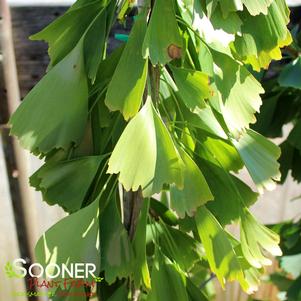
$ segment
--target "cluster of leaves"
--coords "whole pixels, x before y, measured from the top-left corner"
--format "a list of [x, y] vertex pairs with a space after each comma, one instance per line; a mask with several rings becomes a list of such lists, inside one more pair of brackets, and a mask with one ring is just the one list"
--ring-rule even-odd
[[[290, 170], [293, 178], [299, 183], [301, 180], [301, 171], [300, 167], [301, 159], [301, 147], [300, 143], [301, 131], [301, 59], [300, 55], [301, 51], [301, 35], [299, 25], [291, 24], [292, 28], [293, 43], [289, 47], [284, 50], [284, 59], [279, 63], [272, 64], [268, 72], [260, 74], [266, 93], [263, 99], [263, 103], [257, 123], [252, 127], [264, 135], [274, 138], [285, 137], [284, 141], [280, 145], [282, 152], [280, 159], [282, 176], [281, 179], [282, 184], [286, 179]], [[283, 256], [277, 258], [279, 265], [279, 270], [269, 277], [269, 281], [277, 287], [279, 291], [278, 298], [285, 301], [301, 301], [301, 221], [296, 222], [290, 221], [281, 223], [271, 226], [272, 230], [279, 234], [281, 241], [280, 246], [283, 252]], [[292, 126], [289, 133], [283, 133], [284, 125]]]
[[269, 72], [261, 75], [263, 84], [266, 91], [263, 101], [263, 105], [256, 124], [253, 128], [266, 136], [274, 138], [283, 136], [283, 126], [288, 124], [293, 126], [289, 134], [280, 146], [282, 151], [280, 160], [281, 166], [281, 182], [284, 182], [290, 170], [293, 177], [297, 182], [301, 182], [301, 170], [299, 167], [301, 163], [301, 142], [300, 144], [301, 131], [301, 59], [300, 55], [301, 51], [301, 34], [299, 26], [295, 25], [292, 30], [293, 42], [290, 47], [286, 49], [284, 58], [281, 63], [272, 65]]
[[[234, 174], [245, 166], [259, 191], [273, 188], [280, 177], [278, 160], [281, 149], [249, 127], [259, 110], [264, 89], [248, 70], [246, 65], [255, 70], [267, 67], [272, 60], [281, 58], [280, 48], [291, 43], [291, 36], [286, 26], [289, 21], [289, 13], [284, 0], [211, 0], [203, 1], [181, 0], [163, 0], [147, 1], [137, 17], [127, 43], [106, 56], [107, 39], [115, 19], [131, 9], [130, 1], [102, 0], [78, 0], [65, 14], [32, 38], [48, 41], [51, 61], [46, 75], [28, 95], [10, 120], [12, 134], [16, 135], [24, 147], [45, 160], [44, 164], [30, 179], [30, 184], [42, 193], [45, 201], [51, 205], [58, 204], [70, 214], [47, 231], [36, 245], [36, 252], [39, 263], [54, 263], [93, 262], [97, 267], [97, 276], [106, 279], [98, 284], [98, 294], [101, 300], [173, 300], [186, 301], [207, 300], [200, 284], [203, 280], [205, 270], [210, 269], [224, 286], [226, 281], [238, 280], [246, 292], [255, 291], [264, 266], [272, 263], [265, 253], [280, 255], [279, 236], [259, 223], [247, 208], [257, 200], [258, 195]], [[134, 200], [131, 227], [126, 224], [125, 200], [130, 196]], [[224, 227], [232, 222], [240, 225], [240, 240], [233, 237]], [[71, 294], [77, 288], [69, 288]]]

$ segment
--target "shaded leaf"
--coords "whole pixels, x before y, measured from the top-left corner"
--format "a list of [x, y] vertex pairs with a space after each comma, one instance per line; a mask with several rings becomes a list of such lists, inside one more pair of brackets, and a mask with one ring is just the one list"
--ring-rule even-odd
[[166, 257], [157, 250], [156, 255], [155, 262], [153, 266], [151, 280], [152, 278], [152, 290], [148, 296], [147, 301], [155, 301], [159, 300], [170, 301], [189, 301], [185, 286], [186, 286], [186, 280], [184, 275], [175, 264], [174, 264]]
[[140, 15], [133, 28], [130, 35], [129, 40], [126, 45], [116, 69], [108, 88], [105, 102], [109, 109], [113, 111], [120, 110], [126, 120], [136, 115], [140, 107], [145, 87], [147, 76], [148, 65], [147, 60], [142, 57], [141, 50], [146, 31], [146, 16]]
[[153, 65], [155, 65], [159, 63], [164, 65], [165, 64], [173, 59], [181, 57], [182, 47], [183, 42], [180, 34], [176, 19], [174, 4], [174, 1], [170, 0], [156, 0], [154, 5], [148, 27], [143, 46], [143, 53], [144, 57], [149, 57]]
[[265, 188], [269, 190], [274, 189], [276, 185], [274, 181], [280, 180], [279, 164], [277, 160], [280, 156], [280, 148], [270, 141], [264, 137], [257, 133], [251, 130], [247, 130], [238, 140], [232, 139], [233, 145], [236, 147], [250, 174], [260, 193]]
[[50, 205], [58, 204], [68, 212], [73, 212], [79, 210], [81, 207], [85, 196], [89, 188], [103, 158], [98, 156], [92, 156], [90, 157], [84, 157], [72, 160], [46, 164], [31, 176], [30, 183], [37, 190], [42, 192], [44, 200]]
[[183, 169], [184, 189], [178, 189], [175, 184], [171, 185], [170, 190], [170, 195], [171, 199], [170, 204], [171, 208], [177, 212], [179, 216], [183, 218], [187, 214], [191, 216], [194, 215], [198, 207], [205, 204], [208, 201], [213, 199], [213, 196], [207, 183], [202, 173], [191, 157], [180, 147], [179, 152], [182, 158], [184, 165]]
[[135, 255], [134, 276], [133, 276], [136, 287], [140, 287], [141, 281], [143, 282], [144, 286], [148, 289], [150, 289], [150, 277], [149, 272], [146, 255], [146, 230], [148, 214], [149, 206], [149, 200], [147, 199], [143, 201], [142, 208], [139, 217], [135, 234], [133, 241], [133, 246]]
[[119, 213], [117, 208], [115, 199], [112, 199], [103, 212], [100, 218], [100, 252], [101, 256], [100, 265], [101, 270], [105, 272], [105, 280], [111, 285], [117, 278], [121, 279], [129, 276], [133, 271], [133, 262], [134, 256], [132, 247], [129, 239], [128, 234], [121, 221]]
[[58, 64], [52, 68], [25, 98], [17, 110], [10, 119], [11, 129], [11, 134], [16, 135], [19, 139], [23, 147], [33, 152], [38, 153], [45, 154], [54, 149], [62, 148], [66, 150], [74, 143], [78, 144], [81, 140], [84, 134], [88, 115], [88, 90], [84, 67], [82, 51], [82, 42], [80, 42], [72, 52], [68, 55]]

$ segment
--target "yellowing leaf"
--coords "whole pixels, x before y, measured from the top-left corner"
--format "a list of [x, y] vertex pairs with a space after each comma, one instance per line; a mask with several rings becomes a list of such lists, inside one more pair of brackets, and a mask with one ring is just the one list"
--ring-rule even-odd
[[78, 144], [81, 140], [84, 134], [88, 115], [88, 89], [84, 66], [81, 41], [64, 59], [52, 68], [25, 98], [10, 120], [11, 127], [11, 134], [16, 135], [19, 139], [23, 147], [33, 152], [45, 154], [54, 149], [62, 148], [66, 150], [73, 144]]
[[175, 14], [174, 1], [170, 0], [156, 0], [154, 5], [148, 27], [143, 46], [143, 53], [144, 57], [149, 57], [153, 65], [159, 64], [165, 64], [173, 59], [181, 57], [182, 47], [183, 42], [181, 37], [177, 23]]
[[167, 129], [154, 107], [149, 98], [146, 103], [139, 113], [131, 120], [125, 129], [113, 151], [109, 161], [109, 166], [108, 173], [119, 174], [119, 180], [123, 185], [127, 191], [131, 190], [135, 191], [142, 187], [144, 197], [150, 196], [161, 191], [163, 183], [173, 184], [174, 183], [179, 187], [183, 187], [182, 166], [182, 161], [169, 134]]
[[290, 33], [286, 26], [289, 21], [289, 10], [284, 0], [274, 0], [269, 7], [267, 15], [261, 14], [254, 17], [244, 12], [241, 16], [243, 23], [241, 30], [241, 35], [237, 35], [235, 39], [234, 46], [236, 53], [243, 58], [244, 62], [252, 65], [253, 69], [258, 71], [262, 68], [267, 68], [272, 60], [278, 60], [282, 58], [281, 52], [280, 48], [289, 45], [292, 41]]
[[148, 64], [147, 60], [143, 58], [141, 53], [142, 45], [145, 36], [146, 28], [146, 21], [145, 16], [140, 16], [136, 22], [133, 28], [128, 41], [124, 50], [111, 81], [108, 87], [108, 91], [106, 97], [105, 102], [109, 109], [113, 111], [120, 110], [126, 120], [136, 115], [139, 110], [142, 100], [147, 77]]

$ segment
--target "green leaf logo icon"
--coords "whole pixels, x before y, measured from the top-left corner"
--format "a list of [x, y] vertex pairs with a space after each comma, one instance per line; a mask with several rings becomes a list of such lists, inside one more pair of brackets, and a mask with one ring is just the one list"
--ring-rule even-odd
[[11, 263], [9, 262], [7, 262], [4, 268], [5, 272], [9, 279], [10, 278], [23, 278], [23, 275], [19, 274], [18, 274], [15, 272], [13, 267]]

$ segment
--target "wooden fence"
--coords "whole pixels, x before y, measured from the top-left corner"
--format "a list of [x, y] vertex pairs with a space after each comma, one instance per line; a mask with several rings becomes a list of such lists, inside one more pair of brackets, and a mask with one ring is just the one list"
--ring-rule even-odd
[[[19, 257], [34, 261], [34, 245], [41, 234], [64, 215], [63, 211], [57, 207], [50, 207], [43, 202], [39, 193], [30, 188], [28, 184], [28, 177], [39, 167], [40, 162], [25, 151], [21, 149], [17, 142], [8, 135], [9, 130], [7, 124], [9, 116], [19, 104], [20, 101], [43, 75], [48, 64], [47, 45], [41, 42], [29, 42], [28, 36], [38, 31], [65, 11], [66, 7], [58, 6], [12, 7], [10, 12], [5, 0], [0, 0], [0, 120], [0, 258], [0, 301], [28, 300], [25, 296], [12, 296], [12, 292], [26, 291], [25, 282], [19, 279], [8, 279], [3, 272], [3, 267], [7, 262]], [[277, 188], [274, 192], [266, 193], [255, 206], [253, 210], [262, 222], [271, 223], [294, 217], [301, 211], [301, 202], [290, 202], [293, 198], [301, 194], [301, 187], [296, 184], [289, 178], [286, 184]], [[230, 284], [226, 292], [218, 290], [217, 301], [244, 301], [248, 297], [241, 292], [236, 284]], [[276, 296], [277, 292], [273, 287], [264, 285], [256, 296], [265, 300], [277, 300]], [[245, 173], [244, 180], [250, 181]], [[122, 27], [119, 27], [119, 32], [123, 31]], [[34, 297], [29, 300], [37, 300]]]

